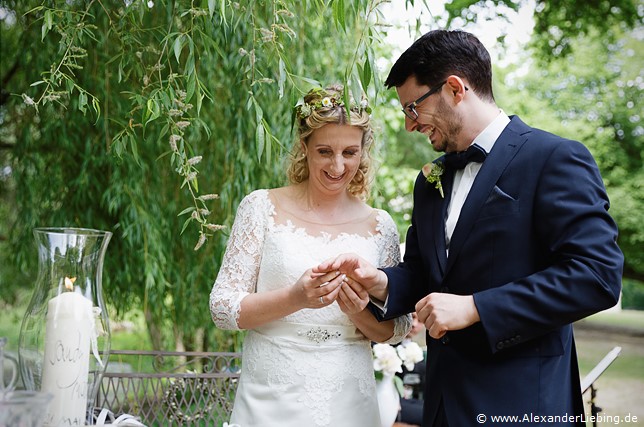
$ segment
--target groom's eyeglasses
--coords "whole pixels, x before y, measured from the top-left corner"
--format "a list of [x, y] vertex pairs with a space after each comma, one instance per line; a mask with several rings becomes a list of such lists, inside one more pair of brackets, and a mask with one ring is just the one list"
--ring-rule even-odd
[[426, 99], [433, 94], [439, 91], [446, 82], [444, 81], [433, 87], [429, 89], [429, 91], [414, 101], [403, 106], [402, 110], [405, 115], [412, 120], [417, 120], [419, 116], [417, 110], [416, 112], [416, 107]]
[[[402, 110], [405, 115], [412, 120], [417, 120], [419, 116], [417, 110], [416, 112], [416, 107], [426, 99], [433, 94], [439, 91], [446, 82], [444, 81], [433, 87], [429, 89], [429, 91], [414, 101], [403, 106]], [[465, 88], [466, 91], [469, 90], [466, 86]]]

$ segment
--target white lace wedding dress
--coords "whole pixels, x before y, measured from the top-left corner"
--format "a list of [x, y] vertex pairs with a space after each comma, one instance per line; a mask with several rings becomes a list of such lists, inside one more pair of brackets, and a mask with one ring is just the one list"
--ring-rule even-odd
[[[244, 427], [296, 426], [373, 427], [380, 426], [370, 341], [361, 334], [335, 303], [321, 309], [304, 309], [248, 332], [243, 347], [242, 372], [230, 421]], [[267, 190], [257, 190], [246, 197], [240, 204], [220, 270], [210, 296], [210, 309], [215, 325], [225, 329], [237, 329], [241, 300], [251, 292], [264, 292], [294, 284], [306, 270], [329, 258], [345, 252], [356, 252], [375, 265], [383, 267], [396, 264], [400, 257], [398, 236], [394, 222], [384, 210], [374, 210], [368, 225], [361, 224], [362, 233], [313, 234], [304, 227], [297, 227], [290, 219], [280, 218]], [[411, 328], [411, 316], [396, 318], [394, 335], [388, 342], [400, 342]]]

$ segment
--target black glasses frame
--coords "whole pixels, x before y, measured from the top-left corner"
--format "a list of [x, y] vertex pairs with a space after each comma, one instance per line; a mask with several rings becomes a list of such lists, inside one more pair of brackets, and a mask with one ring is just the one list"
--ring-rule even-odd
[[433, 94], [439, 91], [446, 82], [446, 80], [429, 89], [429, 91], [414, 101], [403, 106], [402, 110], [405, 115], [412, 120], [417, 120], [419, 116], [415, 108], [426, 99]]

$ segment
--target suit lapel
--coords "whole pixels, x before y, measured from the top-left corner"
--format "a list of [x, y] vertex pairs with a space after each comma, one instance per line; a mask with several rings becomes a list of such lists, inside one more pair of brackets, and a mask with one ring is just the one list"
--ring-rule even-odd
[[464, 204], [450, 242], [449, 257], [447, 263], [446, 272], [452, 267], [467, 237], [471, 231], [481, 209], [502, 173], [527, 139], [526, 133], [531, 129], [515, 116], [499, 137], [477, 175]]
[[454, 176], [454, 172], [446, 169], [442, 181], [444, 198], [441, 203], [434, 203], [432, 209], [432, 229], [434, 232], [436, 237], [432, 239], [434, 242], [435, 251], [442, 278], [446, 270], [447, 260], [445, 238], [445, 223], [447, 212], [447, 207], [451, 198]]

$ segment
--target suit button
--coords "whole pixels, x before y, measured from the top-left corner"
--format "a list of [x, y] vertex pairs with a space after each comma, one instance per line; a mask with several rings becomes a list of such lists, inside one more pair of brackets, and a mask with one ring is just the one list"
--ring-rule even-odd
[[450, 340], [449, 336], [445, 335], [440, 339], [442, 343], [443, 345], [444, 343], [444, 345], [449, 343], [450, 341]]
[[517, 342], [520, 342], [521, 340], [521, 335], [516, 335], [516, 337], [515, 337]]
[[510, 344], [512, 345], [516, 344], [517, 341], [516, 338], [511, 338], [509, 341]]
[[497, 350], [502, 350], [504, 347], [504, 343], [502, 342], [498, 342], [496, 346]]

